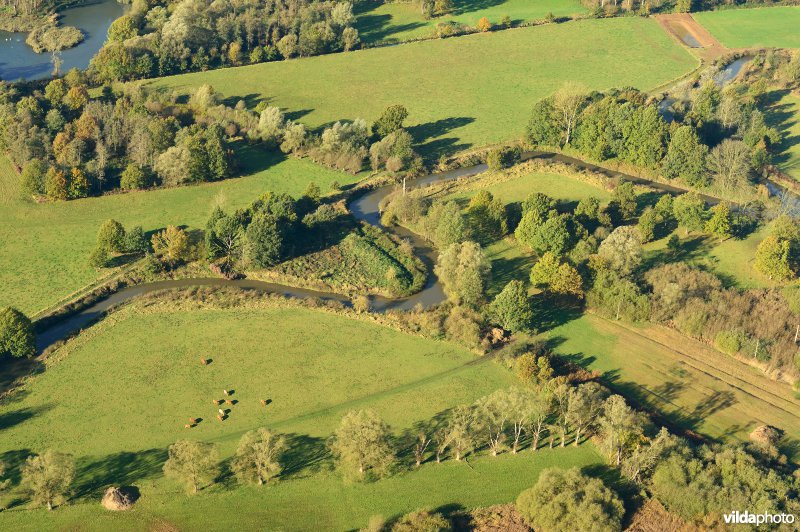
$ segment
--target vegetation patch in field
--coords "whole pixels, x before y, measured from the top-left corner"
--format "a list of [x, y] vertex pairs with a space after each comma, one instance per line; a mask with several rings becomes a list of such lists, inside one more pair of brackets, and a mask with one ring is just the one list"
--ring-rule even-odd
[[411, 246], [399, 243], [379, 229], [368, 225], [362, 225], [349, 233], [341, 242], [319, 251], [299, 256], [281, 263], [269, 271], [252, 275], [257, 278], [272, 274], [278, 275], [276, 280], [288, 278], [291, 282], [318, 281], [324, 287], [339, 291], [360, 291], [375, 292], [390, 296], [403, 296], [415, 293], [423, 287], [427, 275], [424, 265], [415, 257]]
[[[408, 128], [424, 155], [434, 159], [443, 154], [518, 137], [523, 131], [533, 103], [557, 89], [567, 80], [583, 83], [590, 89], [606, 89], [613, 86], [633, 86], [647, 90], [683, 74], [696, 65], [696, 59], [667, 36], [655, 21], [637, 17], [581, 21], [397, 46], [169, 77], [152, 82], [157, 87], [189, 93], [202, 84], [209, 84], [233, 101], [243, 98], [254, 105], [264, 98], [313, 128], [344, 119], [363, 118], [374, 121], [388, 105], [402, 103], [409, 108]], [[474, 72], [477, 67], [481, 75], [465, 77], [464, 72]]]
[[786, 48], [800, 48], [800, 34], [797, 30], [800, 25], [800, 7], [786, 6], [777, 6], [751, 9], [727, 9], [716, 11], [694, 13], [693, 17], [704, 26], [721, 42], [729, 48], [773, 47]]

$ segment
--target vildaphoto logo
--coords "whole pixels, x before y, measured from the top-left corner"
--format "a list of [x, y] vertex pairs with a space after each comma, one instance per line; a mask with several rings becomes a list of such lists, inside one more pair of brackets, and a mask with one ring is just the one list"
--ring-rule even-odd
[[762, 513], [752, 513], [748, 511], [741, 512], [739, 511], [732, 512], [723, 516], [725, 524], [753, 524], [757, 525], [772, 524], [791, 524], [795, 522], [795, 515], [780, 513], [776, 514]]

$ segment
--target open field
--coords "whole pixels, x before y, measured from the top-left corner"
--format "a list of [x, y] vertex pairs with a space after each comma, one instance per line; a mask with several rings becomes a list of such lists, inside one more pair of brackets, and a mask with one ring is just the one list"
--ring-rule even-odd
[[[632, 400], [658, 410], [673, 424], [716, 438], [734, 437], [744, 441], [755, 426], [766, 423], [784, 429], [788, 435], [800, 435], [800, 408], [789, 386], [769, 379], [758, 370], [669, 329], [658, 326], [636, 327], [604, 319], [596, 315], [588, 314], [545, 333], [555, 350], [591, 369], [600, 371], [606, 381]], [[800, 456], [798, 442], [783, 450], [796, 459]]]
[[523, 165], [510, 171], [521, 173], [499, 181], [488, 176], [467, 189], [453, 194], [449, 197], [466, 201], [478, 191], [483, 189], [487, 190], [507, 204], [521, 202], [533, 193], [538, 192], [545, 194], [563, 203], [569, 204], [573, 207], [579, 201], [594, 197], [604, 203], [610, 198], [610, 194], [607, 190], [567, 175], [546, 171], [539, 171], [534, 168], [528, 172]]
[[723, 44], [729, 48], [772, 47], [787, 48], [800, 48], [800, 33], [797, 29], [800, 25], [800, 7], [779, 6], [749, 9], [733, 9], [694, 13], [692, 16]]
[[533, 103], [557, 90], [565, 81], [574, 81], [596, 90], [627, 85], [649, 90], [687, 72], [698, 64], [689, 52], [672, 40], [654, 20], [634, 17], [580, 21], [409, 44], [176, 76], [148, 82], [157, 87], [187, 92], [206, 83], [233, 100], [244, 98], [250, 106], [263, 99], [288, 111], [290, 116], [314, 128], [342, 119], [363, 118], [374, 121], [387, 105], [402, 103], [410, 109], [408, 124], [424, 155], [435, 160], [439, 155], [522, 136]]
[[785, 92], [777, 94], [778, 98], [769, 108], [766, 117], [771, 126], [778, 128], [782, 136], [781, 143], [779, 147], [780, 152], [775, 157], [775, 163], [780, 170], [800, 182], [800, 93]]
[[437, 23], [452, 21], [474, 27], [482, 17], [486, 17], [494, 24], [498, 24], [506, 15], [515, 23], [544, 19], [551, 12], [556, 18], [585, 12], [586, 8], [575, 0], [538, 0], [534, 2], [526, 0], [505, 0], [489, 3], [472, 0], [454, 0], [454, 14], [424, 20], [418, 3], [363, 3], [356, 8], [357, 21], [356, 26], [362, 41], [369, 43], [378, 41], [393, 42], [431, 36]]
[[[421, 507], [455, 503], [468, 507], [510, 501], [523, 489], [533, 484], [540, 470], [549, 466], [591, 465], [601, 461], [591, 446], [478, 460], [471, 464], [434, 464], [369, 485], [345, 485], [330, 469], [324, 442], [346, 411], [356, 408], [374, 408], [400, 436], [416, 422], [428, 420], [455, 405], [469, 402], [517, 380], [500, 365], [450, 344], [407, 335], [383, 326], [328, 313], [276, 303], [272, 308], [186, 311], [130, 308], [118, 312], [54, 354], [45, 371], [31, 378], [0, 410], [3, 430], [0, 457], [15, 468], [27, 453], [51, 448], [75, 454], [78, 462], [78, 504], [49, 514], [43, 510], [31, 512], [20, 507], [0, 514], [0, 527], [34, 527], [35, 520], [57, 518], [60, 528], [78, 524], [95, 530], [113, 521], [125, 530], [160, 520], [186, 527], [220, 528], [234, 518], [242, 526], [264, 523], [275, 529], [350, 529], [362, 526], [372, 514], [395, 515]], [[289, 435], [288, 476], [274, 489], [239, 488], [232, 481], [217, 485], [195, 497], [184, 497], [181, 487], [160, 475], [166, 446], [185, 437], [218, 443], [223, 458], [231, 456], [241, 433], [263, 425]], [[142, 492], [141, 504], [123, 516], [112, 518], [95, 502], [104, 485], [134, 483]], [[210, 400], [222, 397], [222, 388], [234, 389], [230, 417], [220, 424]], [[204, 418], [191, 432], [183, 427], [190, 416]], [[208, 367], [198, 363], [199, 356], [213, 358]], [[272, 399], [267, 407], [260, 406], [260, 399]]]
[[95, 280], [100, 274], [88, 264], [87, 258], [94, 246], [98, 228], [105, 219], [114, 218], [126, 226], [141, 225], [146, 232], [160, 229], [169, 224], [180, 225], [194, 229], [203, 227], [213, 207], [218, 204], [229, 210], [243, 206], [270, 190], [300, 195], [310, 181], [314, 181], [327, 193], [333, 180], [343, 184], [355, 181], [358, 177], [324, 168], [307, 161], [292, 158], [282, 159], [266, 153], [247, 153], [243, 161], [246, 176], [216, 183], [169, 189], [137, 192], [64, 202], [37, 204], [20, 196], [17, 176], [5, 157], [0, 157], [0, 281], [3, 287], [0, 297], [0, 306], [13, 305], [28, 313], [39, 311]]

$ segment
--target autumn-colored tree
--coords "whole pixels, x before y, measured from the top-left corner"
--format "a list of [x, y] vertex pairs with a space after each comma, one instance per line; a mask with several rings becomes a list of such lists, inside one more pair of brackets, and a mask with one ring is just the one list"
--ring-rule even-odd
[[487, 32], [491, 30], [492, 26], [492, 24], [487, 17], [483, 17], [478, 21], [477, 25], [478, 29], [482, 32]]
[[188, 235], [180, 228], [175, 226], [169, 225], [162, 231], [154, 235], [151, 240], [154, 253], [159, 257], [168, 262], [176, 263], [187, 259], [190, 252], [190, 245]]
[[47, 172], [45, 179], [45, 193], [48, 198], [55, 200], [65, 200], [68, 196], [68, 184], [66, 176], [63, 171], [54, 167], [50, 167]]

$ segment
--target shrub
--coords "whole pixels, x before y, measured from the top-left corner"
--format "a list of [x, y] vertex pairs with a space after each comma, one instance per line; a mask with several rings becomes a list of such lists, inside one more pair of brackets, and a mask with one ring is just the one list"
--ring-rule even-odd
[[747, 341], [747, 336], [742, 330], [725, 330], [719, 332], [716, 336], [714, 342], [717, 349], [731, 355], [738, 353], [743, 347]]

